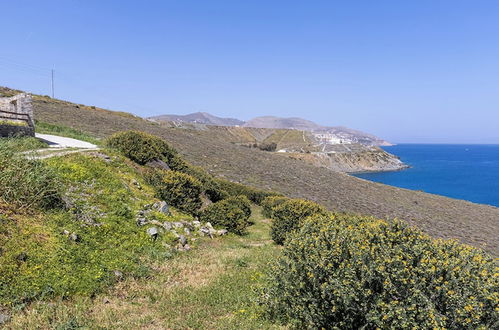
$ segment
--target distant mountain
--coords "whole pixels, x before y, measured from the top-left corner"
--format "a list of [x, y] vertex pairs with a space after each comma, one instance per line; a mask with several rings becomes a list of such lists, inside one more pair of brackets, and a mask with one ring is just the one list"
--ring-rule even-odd
[[232, 118], [223, 118], [215, 116], [205, 112], [198, 112], [186, 115], [162, 115], [148, 118], [148, 119], [158, 121], [168, 121], [190, 123], [194, 123], [218, 126], [240, 126], [257, 128], [280, 129], [293, 129], [313, 132], [321, 140], [325, 140], [336, 141], [336, 143], [359, 143], [364, 145], [379, 146], [391, 145], [390, 143], [371, 134], [340, 126], [332, 127], [320, 125], [309, 120], [295, 117], [289, 118], [284, 118], [272, 116], [266, 116], [256, 117], [246, 122]]
[[293, 117], [294, 118], [283, 118], [272, 116], [262, 116], [251, 119], [244, 124], [245, 127], [268, 128], [289, 129], [293, 129], [304, 130], [308, 131], [317, 129], [321, 128], [321, 126], [311, 121], [305, 119]]
[[236, 119], [232, 118], [224, 118], [215, 116], [205, 112], [197, 112], [192, 114], [184, 115], [172, 115], [170, 114], [151, 117], [147, 118], [149, 119], [161, 121], [168, 121], [181, 122], [196, 123], [208, 125], [221, 126], [231, 126], [242, 125], [246, 122]]

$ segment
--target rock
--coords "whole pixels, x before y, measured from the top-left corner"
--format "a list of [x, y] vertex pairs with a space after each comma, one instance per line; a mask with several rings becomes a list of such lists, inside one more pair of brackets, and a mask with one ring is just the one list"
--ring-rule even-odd
[[68, 230], [63, 230], [63, 235], [68, 236], [70, 233]]
[[174, 228], [183, 228], [184, 226], [185, 225], [181, 222], [173, 222], [172, 224]]
[[201, 226], [201, 222], [196, 220], [194, 221], [192, 221], [192, 225], [196, 228], [200, 228]]
[[222, 230], [218, 230], [217, 233], [218, 236], [222, 236], [227, 234], [229, 232], [225, 229], [220, 229]]
[[0, 325], [1, 325], [8, 322], [10, 320], [10, 316], [9, 315], [0, 313]]
[[133, 179], [132, 180], [132, 184], [138, 188], [136, 189], [142, 190], [142, 188], [140, 184], [137, 180]]
[[189, 251], [191, 248], [189, 244], [185, 244], [183, 247], [184, 251]]
[[105, 304], [109, 304], [110, 302], [110, 300], [106, 297], [104, 298], [103, 298], [102, 302]]
[[181, 245], [184, 246], [187, 244], [187, 238], [183, 235], [179, 235], [179, 238], [178, 239]]
[[113, 273], [116, 279], [119, 281], [123, 280], [124, 276], [122, 272], [118, 270], [114, 270]]
[[205, 227], [201, 227], [200, 229], [200, 233], [203, 235], [206, 235], [211, 237], [212, 238], [211, 230], [209, 228]]
[[155, 240], [157, 238], [158, 234], [159, 234], [158, 229], [157, 227], [151, 227], [147, 229], [147, 234], [150, 236]]
[[22, 252], [18, 255], [17, 255], [16, 259], [21, 262], [25, 262], [28, 258], [27, 254], [25, 253], [27, 252]]
[[142, 217], [138, 217], [140, 218], [137, 218], [136, 222], [138, 226], [143, 226], [147, 224], [147, 222], [146, 218]]
[[150, 161], [145, 165], [155, 168], [157, 168], [169, 171], [170, 170], [171, 170], [169, 166], [164, 162], [160, 160], [155, 159], [155, 160]]
[[191, 233], [190, 229], [188, 228], [184, 228], [184, 230], [185, 234], [189, 236]]
[[157, 209], [162, 213], [168, 215], [170, 214], [169, 207], [169, 206], [165, 201], [161, 201], [158, 206]]
[[208, 222], [204, 225], [208, 228], [211, 229], [213, 229], [213, 228], [210, 222]]
[[69, 240], [76, 242], [78, 242], [80, 240], [79, 236], [75, 233], [73, 233], [69, 235]]
[[162, 226], [164, 226], [162, 227], [166, 229], [164, 230], [171, 230], [173, 227], [171, 223], [169, 222], [164, 222]]

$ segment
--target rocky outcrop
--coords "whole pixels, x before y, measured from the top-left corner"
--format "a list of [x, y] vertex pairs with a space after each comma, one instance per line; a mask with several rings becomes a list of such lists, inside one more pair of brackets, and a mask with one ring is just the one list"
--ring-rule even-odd
[[335, 150], [330, 150], [322, 152], [302, 153], [286, 153], [289, 157], [306, 161], [318, 167], [324, 167], [334, 171], [350, 173], [361, 172], [396, 171], [409, 167], [397, 157], [385, 151], [378, 147], [370, 147], [352, 144], [353, 145], [339, 145], [335, 148], [330, 148]]

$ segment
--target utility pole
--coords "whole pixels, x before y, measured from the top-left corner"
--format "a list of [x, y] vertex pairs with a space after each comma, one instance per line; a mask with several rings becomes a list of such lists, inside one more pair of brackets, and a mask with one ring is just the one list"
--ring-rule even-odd
[[52, 69], [51, 72], [51, 80], [52, 94], [52, 98], [54, 98], [54, 69]]

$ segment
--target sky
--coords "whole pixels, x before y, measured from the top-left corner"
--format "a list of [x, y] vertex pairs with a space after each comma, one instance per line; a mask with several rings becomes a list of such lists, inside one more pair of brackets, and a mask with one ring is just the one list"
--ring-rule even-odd
[[264, 0], [240, 1], [236, 0], [120, 1], [84, 0], [46, 1], [2, 0], [0, 18], [0, 85], [46, 95], [51, 93], [51, 70], [55, 69], [55, 97], [73, 102], [131, 112], [144, 117], [169, 113], [182, 114], [204, 111], [223, 117], [233, 117], [245, 120], [264, 115], [305, 118], [327, 126], [341, 125], [369, 132], [396, 143], [499, 143], [499, 0], [391, 0], [296, 1]]

